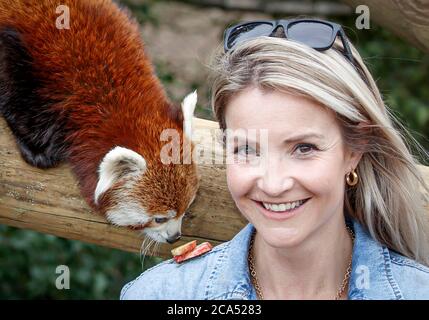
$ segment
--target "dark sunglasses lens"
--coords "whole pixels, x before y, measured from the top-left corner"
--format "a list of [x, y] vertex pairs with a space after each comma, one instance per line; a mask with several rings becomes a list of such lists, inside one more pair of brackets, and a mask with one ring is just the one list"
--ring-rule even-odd
[[333, 28], [329, 25], [323, 23], [317, 22], [300, 22], [292, 24], [288, 27], [288, 39], [300, 42], [305, 44], [315, 49], [322, 49], [327, 47], [332, 44], [333, 34]]
[[269, 36], [273, 25], [266, 23], [251, 23], [239, 27], [235, 29], [232, 33], [231, 32], [227, 40], [227, 44], [229, 50], [230, 49], [240, 42], [262, 36]]

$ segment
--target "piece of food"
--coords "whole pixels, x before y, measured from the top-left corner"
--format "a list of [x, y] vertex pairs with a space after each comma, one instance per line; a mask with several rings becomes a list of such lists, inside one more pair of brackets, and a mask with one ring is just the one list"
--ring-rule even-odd
[[182, 255], [193, 250], [197, 245], [197, 241], [195, 240], [189, 242], [171, 250], [171, 252], [173, 256], [177, 256]]
[[185, 254], [174, 256], [174, 260], [178, 263], [180, 263], [184, 261], [201, 255], [211, 250], [212, 249], [212, 245], [208, 242], [204, 242], [194, 248], [192, 251], [184, 253]]

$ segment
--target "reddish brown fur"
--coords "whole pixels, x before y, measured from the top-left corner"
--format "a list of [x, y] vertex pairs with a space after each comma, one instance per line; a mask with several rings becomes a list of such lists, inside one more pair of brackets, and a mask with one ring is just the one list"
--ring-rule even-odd
[[[182, 134], [182, 114], [177, 106], [170, 103], [160, 82], [155, 75], [151, 64], [144, 50], [144, 45], [140, 35], [138, 23], [108, 0], [32, 0], [26, 1], [0, 0], [0, 27], [13, 26], [21, 34], [23, 42], [34, 60], [34, 75], [43, 80], [45, 86], [38, 94], [63, 101], [53, 106], [57, 110], [73, 109], [68, 125], [81, 128], [66, 138], [71, 144], [69, 161], [78, 180], [83, 195], [92, 208], [104, 212], [115, 203], [116, 199], [108, 199], [114, 190], [108, 191], [100, 201], [101, 205], [97, 209], [93, 197], [98, 178], [97, 173], [98, 165], [107, 152], [116, 145], [125, 147], [135, 151], [144, 157], [148, 165], [149, 176], [131, 191], [132, 196], [140, 200], [153, 213], [166, 209], [176, 208], [182, 215], [198, 185], [194, 164], [188, 165], [165, 166], [160, 163], [159, 153], [163, 143], [159, 141], [160, 132], [165, 128], [174, 128]], [[55, 22], [58, 16], [55, 10], [59, 4], [70, 7], [70, 29], [56, 29]], [[149, 179], [156, 175], [160, 175], [162, 179]]]

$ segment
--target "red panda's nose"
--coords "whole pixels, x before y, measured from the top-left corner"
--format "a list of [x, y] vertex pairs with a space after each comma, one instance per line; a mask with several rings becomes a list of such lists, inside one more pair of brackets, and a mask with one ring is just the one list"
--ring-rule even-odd
[[178, 241], [181, 237], [181, 233], [179, 233], [181, 232], [177, 233], [170, 237], [166, 240], [169, 244], [172, 244]]

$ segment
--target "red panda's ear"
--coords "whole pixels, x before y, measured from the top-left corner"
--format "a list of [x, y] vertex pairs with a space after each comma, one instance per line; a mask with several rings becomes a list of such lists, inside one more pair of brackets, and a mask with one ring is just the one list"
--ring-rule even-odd
[[139, 154], [127, 148], [117, 146], [106, 154], [100, 164], [98, 171], [99, 175], [99, 179], [96, 187], [94, 196], [95, 204], [98, 204], [99, 197], [106, 191], [120, 178], [126, 175], [136, 176], [145, 172], [147, 167], [145, 159]]
[[195, 109], [197, 101], [197, 90], [195, 90], [195, 91], [187, 95], [184, 99], [181, 105], [184, 120], [183, 121], [183, 129], [185, 134], [191, 141], [192, 139], [192, 122]]

